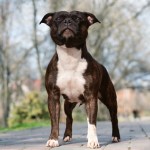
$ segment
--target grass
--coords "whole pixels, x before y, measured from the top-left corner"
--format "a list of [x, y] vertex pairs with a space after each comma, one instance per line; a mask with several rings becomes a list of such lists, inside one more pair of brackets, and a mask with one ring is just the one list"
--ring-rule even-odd
[[50, 125], [50, 121], [48, 120], [43, 120], [39, 121], [36, 121], [28, 122], [20, 124], [18, 124], [12, 127], [2, 128], [0, 126], [0, 132], [2, 132], [15, 131], [29, 129], [33, 128], [42, 127], [49, 126]]

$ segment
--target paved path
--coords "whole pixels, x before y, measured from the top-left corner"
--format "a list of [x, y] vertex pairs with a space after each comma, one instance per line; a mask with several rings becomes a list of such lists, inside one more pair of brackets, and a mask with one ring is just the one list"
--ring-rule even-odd
[[[138, 121], [134, 122], [122, 123], [119, 124], [121, 136], [121, 142], [119, 143], [112, 144], [111, 141], [111, 126], [110, 122], [98, 122], [97, 126], [98, 128], [98, 136], [101, 147], [99, 150], [150, 150], [150, 121]], [[45, 127], [41, 128], [39, 128], [21, 131], [17, 131], [5, 133], [0, 133], [0, 150], [50, 150], [50, 148], [45, 148], [45, 144], [49, 135], [50, 129], [51, 128]], [[65, 143], [62, 140], [62, 138], [65, 126], [62, 123], [60, 126], [60, 142], [61, 146], [56, 148], [53, 148], [53, 150], [91, 150], [85, 146], [87, 141], [86, 137], [87, 129], [87, 124], [85, 123], [74, 123], [73, 132], [73, 138], [71, 142]]]

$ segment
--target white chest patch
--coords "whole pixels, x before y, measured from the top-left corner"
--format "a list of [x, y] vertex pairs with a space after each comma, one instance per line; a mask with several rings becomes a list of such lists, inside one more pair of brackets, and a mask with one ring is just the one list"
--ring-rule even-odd
[[85, 71], [87, 67], [87, 62], [86, 60], [81, 58], [81, 50], [79, 50], [75, 48], [67, 48], [64, 46], [57, 46], [57, 52], [59, 60], [57, 65], [58, 71], [57, 81], [56, 84], [60, 89], [61, 94], [64, 94], [68, 96], [70, 102], [79, 102], [78, 96], [79, 97], [82, 93], [83, 95], [84, 90], [85, 78], [84, 80], [83, 74]]

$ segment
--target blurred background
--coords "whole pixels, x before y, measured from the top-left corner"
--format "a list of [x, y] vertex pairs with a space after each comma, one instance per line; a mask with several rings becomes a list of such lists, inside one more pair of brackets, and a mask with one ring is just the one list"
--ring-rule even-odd
[[[116, 88], [118, 100], [118, 115], [120, 121], [127, 120], [142, 119], [146, 119], [150, 118], [150, 34], [150, 0], [141, 0], [139, 1], [131, 0], [53, 0], [0, 0], [0, 127], [17, 127], [26, 124], [30, 124], [34, 126], [34, 124], [49, 124], [49, 116], [47, 108], [47, 95], [44, 86], [44, 76], [46, 68], [55, 51], [55, 46], [49, 35], [49, 27], [44, 24], [38, 25], [44, 15], [49, 12], [53, 12], [63, 10], [70, 11], [74, 10], [87, 11], [92, 13], [103, 23], [99, 24], [95, 24], [89, 28], [89, 35], [87, 41], [87, 45], [90, 52], [96, 60], [105, 65]], [[85, 106], [77, 106], [73, 114], [75, 121], [85, 121], [86, 119], [85, 112], [83, 108]], [[98, 120], [109, 120], [109, 115], [107, 109], [100, 103], [99, 105]], [[65, 122], [65, 116], [63, 110], [63, 100], [61, 100], [62, 109], [61, 112], [61, 122]]]

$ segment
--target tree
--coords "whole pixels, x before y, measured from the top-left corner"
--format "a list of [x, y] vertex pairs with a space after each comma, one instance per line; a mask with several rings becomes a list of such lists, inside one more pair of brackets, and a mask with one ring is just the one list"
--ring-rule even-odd
[[10, 2], [7, 0], [5, 2], [1, 2], [0, 5], [0, 13], [1, 11], [0, 20], [0, 32], [1, 36], [0, 41], [0, 70], [1, 90], [0, 96], [1, 108], [2, 115], [0, 119], [1, 123], [3, 126], [7, 126], [7, 119], [9, 114], [9, 110], [10, 94], [11, 92], [9, 87], [11, 71], [10, 73], [10, 59], [9, 52], [10, 46], [9, 37], [8, 26], [8, 22], [11, 20], [8, 20], [8, 16], [10, 15]]
[[[27, 77], [31, 76], [32, 68], [29, 59], [32, 51], [42, 44], [46, 37], [42, 39], [37, 41], [36, 36], [36, 26], [32, 33], [34, 33], [34, 42], [31, 44], [29, 44], [26, 31], [23, 30], [24, 20], [21, 18], [25, 17], [21, 14], [21, 8], [23, 4], [18, 2], [6, 0], [7, 1], [0, 1], [0, 35], [1, 33], [0, 40], [0, 92], [0, 125], [5, 126], [7, 126], [7, 119], [9, 114], [10, 106], [12, 102], [16, 102], [23, 94], [19, 89], [21, 89], [21, 81], [25, 78], [29, 78]], [[13, 11], [17, 9], [14, 8], [20, 8], [16, 11]], [[20, 11], [20, 12], [19, 16], [17, 11]], [[28, 43], [28, 45], [24, 45], [24, 43]], [[16, 21], [17, 19], [17, 25], [16, 23], [15, 25]], [[15, 89], [14, 91], [14, 87], [18, 89]], [[19, 28], [20, 30], [17, 29]], [[19, 41], [18, 39], [19, 36]]]
[[43, 80], [43, 75], [44, 77], [42, 68], [41, 66], [41, 64], [40, 60], [41, 62], [40, 57], [39, 46], [37, 34], [37, 8], [35, 0], [32, 0], [33, 10], [33, 44], [35, 48], [36, 52], [37, 58], [38, 69], [40, 74], [41, 79]]

